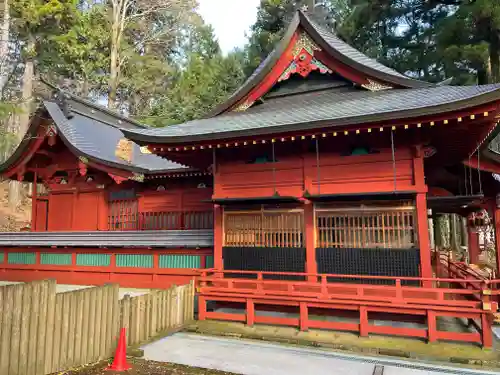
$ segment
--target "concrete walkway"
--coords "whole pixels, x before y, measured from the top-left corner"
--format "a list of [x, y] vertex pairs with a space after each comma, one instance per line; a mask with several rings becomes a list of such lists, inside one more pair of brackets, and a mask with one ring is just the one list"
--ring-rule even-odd
[[500, 373], [468, 370], [445, 367], [388, 359], [380, 357], [367, 357], [322, 350], [295, 347], [248, 340], [220, 338], [183, 333], [178, 333], [143, 347], [146, 359], [157, 361], [169, 362], [197, 367], [207, 368], [247, 375], [294, 375], [317, 374], [354, 375], [374, 375], [383, 366], [383, 375], [430, 375], [447, 374], [474, 375], [498, 374]]

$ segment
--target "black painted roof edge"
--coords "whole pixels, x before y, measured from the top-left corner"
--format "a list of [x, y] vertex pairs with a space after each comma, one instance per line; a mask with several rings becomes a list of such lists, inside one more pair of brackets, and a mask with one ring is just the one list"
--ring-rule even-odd
[[[105, 107], [83, 98], [66, 91], [42, 78], [40, 78], [41, 82], [51, 88], [55, 92], [63, 94], [66, 98], [82, 104], [86, 106], [90, 107], [97, 111], [102, 112], [106, 114], [119, 120], [124, 121], [130, 124], [134, 127], [145, 129], [149, 128], [148, 126], [140, 123]], [[108, 123], [108, 125], [118, 128], [122, 128], [111, 123]]]
[[355, 117], [332, 119], [327, 118], [310, 122], [295, 122], [284, 125], [280, 125], [255, 129], [236, 130], [214, 133], [216, 132], [181, 136], [159, 136], [148, 134], [143, 134], [133, 130], [121, 129], [126, 137], [139, 144], [185, 144], [196, 142], [223, 140], [240, 137], [249, 137], [265, 135], [283, 134], [294, 131], [303, 131], [316, 129], [357, 125], [391, 120], [416, 118], [476, 107], [485, 104], [500, 100], [500, 87], [493, 90], [479, 94], [473, 97], [437, 105], [420, 108], [400, 110], [375, 114], [367, 114]]
[[[35, 141], [41, 121], [46, 116], [50, 116], [58, 131], [58, 133], [65, 145], [70, 151], [78, 157], [82, 156], [93, 162], [110, 167], [134, 173], [138, 173], [150, 175], [156, 175], [185, 172], [198, 171], [189, 167], [185, 168], [158, 170], [153, 171], [128, 164], [115, 163], [95, 157], [84, 152], [70, 142], [59, 125], [53, 118], [43, 103], [35, 112], [32, 117], [27, 131], [22, 140], [16, 149], [4, 162], [0, 164], [0, 173], [4, 172], [16, 164], [22, 156], [31, 143]], [[118, 129], [123, 132], [123, 129], [113, 126]]]
[[44, 112], [46, 111], [42, 111], [41, 112], [39, 108], [32, 117], [29, 124], [28, 128], [22, 140], [15, 150], [4, 162], [0, 164], [0, 174], [6, 171], [14, 165], [17, 164], [16, 163], [23, 154], [30, 144], [36, 140], [35, 136], [36, 136], [39, 125], [40, 127], [41, 116], [37, 116], [37, 113]]
[[[128, 171], [133, 173], [150, 174], [154, 175], [158, 174], [175, 173], [190, 171], [195, 170], [191, 168], [180, 168], [174, 169], [156, 170], [152, 171], [148, 169], [143, 168], [126, 163], [117, 163], [107, 160], [102, 159], [84, 152], [74, 145], [66, 136], [64, 131], [54, 118], [52, 115], [51, 117], [58, 130], [58, 134], [61, 138], [65, 144], [75, 155], [84, 157], [99, 164], [114, 168]], [[123, 129], [115, 126], [114, 127], [123, 132]], [[51, 112], [46, 108], [47, 112]]]
[[221, 114], [238, 102], [254, 88], [272, 69], [277, 61], [286, 49], [298, 27], [302, 26], [321, 47], [346, 65], [355, 67], [358, 70], [366, 74], [387, 82], [395, 84], [399, 86], [410, 88], [429, 87], [434, 86], [434, 84], [409, 78], [392, 75], [364, 65], [344, 55], [336, 50], [328, 43], [323, 38], [305, 13], [298, 9], [284, 36], [267, 58], [261, 64], [256, 70], [239, 89], [224, 102], [220, 104], [204, 116], [204, 118], [210, 118]]

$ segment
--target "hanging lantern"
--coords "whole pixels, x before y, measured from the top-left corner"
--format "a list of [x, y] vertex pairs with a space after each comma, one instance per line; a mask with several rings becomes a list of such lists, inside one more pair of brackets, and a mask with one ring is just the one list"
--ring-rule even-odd
[[482, 229], [483, 229], [489, 225], [490, 225], [491, 221], [487, 211], [483, 209], [475, 212], [471, 212], [468, 216], [468, 223], [471, 228]]

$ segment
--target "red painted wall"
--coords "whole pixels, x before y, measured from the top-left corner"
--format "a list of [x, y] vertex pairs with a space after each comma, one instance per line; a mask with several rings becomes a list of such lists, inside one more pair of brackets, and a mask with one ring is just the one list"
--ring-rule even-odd
[[68, 231], [72, 230], [73, 201], [73, 195], [75, 195], [71, 192], [67, 193], [50, 194], [49, 197], [48, 229], [48, 231]]
[[44, 232], [42, 231], [47, 231], [48, 219], [48, 200], [46, 199], [37, 199], [36, 204], [36, 217], [34, 223], [32, 223], [32, 230], [35, 231]]
[[[305, 160], [305, 175], [311, 177], [311, 194], [330, 194], [371, 192], [404, 191], [415, 190], [413, 164], [413, 156], [409, 148], [405, 149], [398, 149], [395, 154], [395, 171], [390, 149], [380, 150], [379, 154], [343, 156], [333, 154], [320, 156], [319, 169], [319, 181], [316, 157], [310, 157]], [[393, 179], [396, 172], [396, 181]]]
[[[392, 154], [391, 149], [380, 149], [379, 153], [365, 155], [343, 156], [333, 153], [320, 153], [319, 158], [319, 171], [318, 171], [316, 155], [312, 153], [306, 153], [281, 157], [277, 163], [248, 164], [243, 161], [222, 160], [218, 166], [215, 180], [214, 197], [220, 198], [262, 197], [271, 196], [276, 192], [282, 196], [292, 196], [301, 197], [306, 190], [311, 194], [364, 193], [373, 192], [390, 192], [395, 190]], [[410, 148], [399, 147], [395, 154], [396, 182], [396, 190], [401, 191], [415, 190], [414, 165], [415, 159]]]
[[88, 193], [75, 194], [74, 200], [73, 224], [73, 229], [76, 231], [91, 231], [98, 230], [98, 216], [99, 192], [92, 192]]
[[216, 175], [214, 193], [215, 197], [220, 198], [263, 197], [271, 196], [275, 193], [274, 184], [276, 187], [276, 191], [283, 196], [301, 196], [303, 191], [304, 183], [304, 175], [303, 160], [300, 156], [281, 158], [279, 162], [274, 163], [256, 164], [247, 164], [244, 162], [236, 162], [224, 161], [218, 167]]
[[212, 209], [212, 204], [208, 202], [211, 198], [212, 194], [212, 188], [206, 188], [184, 187], [179, 186], [163, 191], [145, 191], [140, 193], [139, 200], [139, 212], [162, 212], [185, 211], [208, 211]]

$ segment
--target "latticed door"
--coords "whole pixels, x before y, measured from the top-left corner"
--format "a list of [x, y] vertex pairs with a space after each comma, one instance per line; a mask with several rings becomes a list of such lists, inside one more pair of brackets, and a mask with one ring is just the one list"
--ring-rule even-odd
[[126, 199], [122, 200], [114, 200], [109, 202], [108, 229], [112, 231], [137, 230], [139, 229], [139, 224], [138, 203], [137, 199]]

